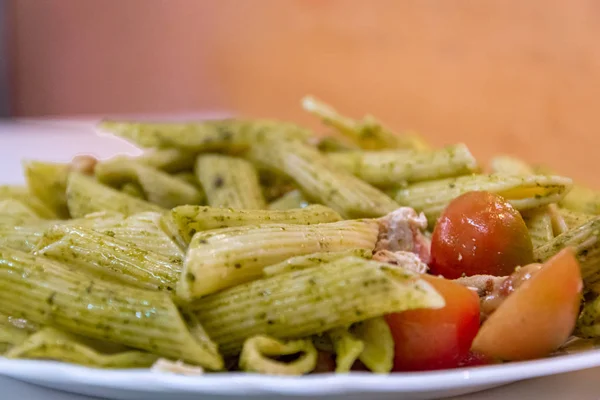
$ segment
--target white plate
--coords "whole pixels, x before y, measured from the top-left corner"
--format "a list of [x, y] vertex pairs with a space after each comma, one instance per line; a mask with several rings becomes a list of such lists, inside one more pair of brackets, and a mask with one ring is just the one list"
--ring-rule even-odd
[[346, 375], [325, 374], [302, 377], [277, 377], [235, 373], [208, 374], [203, 376], [191, 377], [151, 372], [147, 370], [102, 370], [49, 361], [0, 359], [0, 374], [27, 382], [51, 388], [80, 394], [120, 400], [151, 400], [156, 399], [185, 400], [240, 399], [250, 397], [265, 399], [280, 400], [300, 396], [312, 396], [322, 399], [368, 399], [372, 400], [387, 399], [403, 400], [410, 399], [436, 399], [470, 393], [526, 379], [551, 375], [600, 366], [600, 349], [581, 353], [531, 361], [499, 365], [421, 373], [395, 373], [387, 376], [364, 373], [353, 373]]
[[[48, 361], [22, 360], [8, 360], [0, 357], [0, 374], [30, 383], [74, 393], [121, 400], [149, 400], [156, 399], [183, 400], [240, 399], [252, 396], [256, 399], [279, 400], [301, 396], [312, 396], [321, 399], [367, 399], [371, 400], [384, 399], [404, 400], [409, 399], [435, 399], [474, 392], [526, 379], [545, 376], [600, 366], [600, 350], [577, 354], [533, 361], [492, 366], [424, 373], [407, 373], [384, 376], [360, 373], [337, 375], [324, 374], [298, 378], [288, 378], [238, 374], [213, 374], [196, 377], [190, 377], [153, 373], [143, 370], [117, 370], [107, 371]], [[0, 123], [0, 154], [4, 161], [0, 174], [0, 183], [21, 183], [20, 158], [29, 158], [61, 161], [70, 159], [77, 152], [90, 152], [99, 157], [107, 157], [116, 153], [137, 151], [134, 147], [119, 140], [93, 135], [93, 124], [89, 122], [79, 123], [57, 121], [50, 123]]]

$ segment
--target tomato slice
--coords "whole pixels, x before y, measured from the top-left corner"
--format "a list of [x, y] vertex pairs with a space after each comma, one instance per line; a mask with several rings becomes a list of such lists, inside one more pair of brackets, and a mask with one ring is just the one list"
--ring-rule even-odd
[[469, 192], [458, 197], [450, 203], [436, 224], [432, 237], [430, 271], [433, 275], [441, 275], [449, 279], [455, 279], [462, 276], [483, 275], [505, 276], [511, 274], [516, 266], [527, 265], [533, 261], [533, 248], [527, 227], [520, 213], [500, 196], [487, 192]]
[[580, 269], [573, 250], [568, 248], [563, 250], [548, 261], [529, 279], [508, 296], [482, 326], [473, 343], [472, 350], [497, 359], [506, 360], [523, 360], [543, 357], [555, 350], [566, 341], [573, 331], [578, 316], [583, 286]]
[[479, 328], [479, 299], [476, 293], [465, 287], [444, 279], [431, 276], [422, 275], [444, 298], [447, 304], [443, 308], [434, 310], [426, 309], [413, 310], [387, 315], [386, 320], [390, 327], [395, 344], [395, 350], [394, 371], [423, 371], [457, 367], [468, 353], [473, 339]]

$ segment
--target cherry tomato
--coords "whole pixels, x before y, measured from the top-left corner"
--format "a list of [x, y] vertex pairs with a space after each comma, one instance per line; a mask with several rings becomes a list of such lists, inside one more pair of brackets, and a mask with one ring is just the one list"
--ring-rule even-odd
[[413, 310], [387, 315], [386, 319], [390, 327], [395, 344], [395, 350], [394, 371], [420, 371], [451, 368], [459, 366], [459, 362], [468, 354], [473, 339], [479, 328], [479, 299], [476, 293], [465, 287], [447, 280], [427, 275], [422, 276], [445, 298], [446, 306], [440, 309], [425, 309]]
[[468, 192], [454, 199], [448, 206], [436, 224], [432, 237], [430, 271], [434, 275], [441, 275], [449, 279], [482, 274], [501, 276], [510, 275], [515, 267], [530, 264], [533, 260], [533, 248], [527, 227], [520, 213], [516, 210], [500, 196], [486, 192]]
[[472, 350], [494, 358], [505, 360], [523, 360], [543, 357], [555, 350], [566, 341], [573, 331], [578, 316], [583, 285], [579, 265], [572, 249], [565, 249], [549, 260], [528, 280], [524, 282], [512, 293], [504, 301], [482, 326], [473, 343]]

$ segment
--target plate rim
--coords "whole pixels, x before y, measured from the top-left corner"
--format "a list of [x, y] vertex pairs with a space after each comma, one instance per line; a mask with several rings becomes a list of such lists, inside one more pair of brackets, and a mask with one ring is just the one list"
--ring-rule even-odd
[[354, 372], [347, 374], [318, 374], [299, 377], [268, 376], [257, 374], [224, 372], [195, 376], [184, 376], [175, 374], [155, 372], [148, 369], [133, 369], [107, 370], [48, 360], [28, 360], [0, 358], [0, 374], [26, 382], [60, 382], [64, 384], [74, 384], [119, 390], [143, 392], [189, 393], [206, 393], [224, 395], [252, 395], [261, 394], [300, 395], [307, 396], [314, 395], [347, 394], [361, 392], [365, 393], [418, 392], [423, 393], [466, 388], [476, 386], [497, 385], [529, 379], [576, 371], [600, 366], [600, 349], [528, 361], [514, 362], [496, 365], [423, 372], [394, 373], [385, 375], [362, 372]]

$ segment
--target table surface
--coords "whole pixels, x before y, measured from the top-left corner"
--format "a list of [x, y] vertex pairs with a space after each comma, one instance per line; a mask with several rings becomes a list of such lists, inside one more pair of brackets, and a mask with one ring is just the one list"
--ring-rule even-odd
[[[20, 171], [22, 159], [42, 159], [56, 161], [66, 161], [76, 154], [87, 153], [102, 158], [109, 157], [117, 152], [135, 154], [139, 152], [135, 147], [119, 139], [98, 136], [94, 134], [93, 121], [85, 120], [71, 120], [67, 121], [55, 120], [48, 121], [38, 120], [28, 120], [16, 122], [0, 122], [0, 159], [3, 160], [0, 170], [0, 182], [15, 184], [22, 182]], [[517, 399], [542, 398], [547, 400], [570, 399], [583, 400], [600, 399], [600, 367], [587, 370], [521, 382], [475, 394], [457, 397], [453, 400], [493, 400], [510, 398]], [[13, 380], [8, 378], [0, 377], [1, 398], [8, 400], [16, 399], [45, 400], [83, 400], [92, 398], [49, 390]]]

